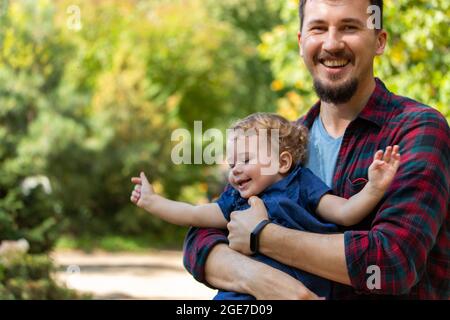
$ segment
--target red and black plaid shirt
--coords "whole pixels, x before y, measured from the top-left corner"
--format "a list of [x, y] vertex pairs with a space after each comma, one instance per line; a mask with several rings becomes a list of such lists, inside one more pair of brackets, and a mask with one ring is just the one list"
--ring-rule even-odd
[[[400, 167], [390, 188], [374, 212], [358, 225], [344, 229], [346, 263], [352, 287], [334, 283], [333, 294], [334, 299], [379, 298], [383, 295], [414, 299], [450, 299], [450, 235], [448, 215], [450, 187], [450, 130], [446, 120], [440, 113], [433, 109], [410, 99], [392, 94], [380, 80], [376, 78], [376, 88], [364, 109], [346, 130], [338, 157], [333, 182], [333, 193], [346, 199], [360, 191], [367, 181], [368, 168], [372, 161], [375, 151], [391, 145], [399, 145], [402, 158]], [[186, 238], [184, 261], [185, 267], [197, 280], [205, 283], [204, 272], [206, 258], [213, 246], [219, 243], [227, 243], [226, 233], [220, 230], [191, 228]], [[320, 111], [320, 101], [298, 122], [310, 128]], [[380, 289], [369, 289], [367, 283], [373, 272], [369, 266], [378, 266], [380, 271]], [[378, 294], [370, 296], [365, 294]]]

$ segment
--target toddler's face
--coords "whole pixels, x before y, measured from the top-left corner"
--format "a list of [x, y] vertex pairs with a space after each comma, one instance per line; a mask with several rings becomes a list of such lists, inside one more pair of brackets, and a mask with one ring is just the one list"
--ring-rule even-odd
[[227, 145], [227, 160], [230, 166], [229, 178], [229, 182], [234, 188], [240, 192], [241, 197], [246, 198], [258, 195], [268, 187], [282, 178], [278, 172], [279, 162], [279, 155], [269, 146], [263, 146], [256, 135], [248, 136], [238, 135], [240, 136], [229, 138]]

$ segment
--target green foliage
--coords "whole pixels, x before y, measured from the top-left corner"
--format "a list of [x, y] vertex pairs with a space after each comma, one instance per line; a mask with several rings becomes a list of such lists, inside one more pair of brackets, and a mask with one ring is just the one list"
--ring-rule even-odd
[[[375, 75], [383, 80], [392, 91], [398, 94], [408, 96], [438, 109], [450, 120], [450, 79], [449, 75], [450, 57], [450, 39], [448, 35], [448, 27], [450, 23], [450, 5], [448, 1], [442, 0], [425, 1], [421, 0], [385, 0], [384, 26], [388, 32], [388, 45], [384, 55], [376, 59], [375, 70]], [[298, 0], [283, 1], [277, 0], [282, 6], [282, 22], [271, 31], [263, 35], [263, 40], [259, 48], [263, 57], [270, 60], [273, 73], [276, 79], [273, 88], [284, 95], [278, 102], [279, 111], [292, 119], [303, 113], [315, 102], [316, 97], [312, 89], [312, 79], [298, 54], [297, 33], [299, 29], [298, 6]]]
[[[118, 235], [133, 236], [148, 233], [164, 239], [174, 238], [180, 241], [185, 230], [171, 226], [134, 207], [129, 200], [131, 188], [130, 177], [144, 170], [160, 193], [193, 202], [205, 197], [209, 190], [200, 183], [207, 180], [205, 166], [175, 166], [170, 160], [172, 130], [182, 127], [192, 129], [194, 120], [202, 120], [205, 129], [212, 127], [225, 128], [232, 118], [241, 117], [254, 111], [273, 110], [277, 94], [268, 89], [273, 80], [269, 63], [261, 60], [257, 50], [258, 36], [278, 23], [278, 7], [265, 0], [215, 2], [198, 0], [178, 1], [97, 1], [83, 0], [78, 1], [22, 0], [18, 1], [3, 1], [0, 58], [0, 161], [0, 239], [26, 238], [30, 243], [32, 252], [44, 252], [50, 250], [61, 231], [79, 237]], [[77, 31], [69, 28], [72, 13], [66, 11], [74, 3], [80, 8], [82, 29]], [[38, 185], [27, 192], [21, 187], [30, 177], [48, 179], [52, 191]]]
[[[51, 12], [35, 6], [29, 1], [20, 5], [16, 2], [4, 7], [7, 11], [2, 16], [0, 63], [0, 144], [0, 219], [0, 239], [10, 239], [27, 238], [31, 245], [31, 252], [44, 252], [51, 248], [58, 234], [58, 224], [61, 220], [61, 212], [58, 207], [58, 203], [49, 190], [44, 190], [42, 183], [46, 169], [50, 164], [50, 156], [63, 150], [78, 137], [79, 130], [76, 123], [68, 116], [58, 115], [58, 107], [61, 103], [58, 86], [64, 66], [59, 53], [64, 53], [69, 48], [58, 41], [60, 34], [55, 30], [48, 19]], [[54, 122], [56, 128], [65, 128], [75, 134], [65, 137], [53, 129], [49, 122]], [[36, 16], [36, 21], [42, 28], [36, 29], [26, 20], [26, 16]], [[27, 177], [32, 186], [26, 186]]]
[[23, 300], [36, 299], [40, 300], [55, 299], [73, 299], [82, 298], [73, 291], [58, 285], [53, 279], [51, 275], [55, 271], [51, 261], [46, 255], [19, 255], [17, 256], [8, 258], [4, 257], [0, 257], [0, 300]]

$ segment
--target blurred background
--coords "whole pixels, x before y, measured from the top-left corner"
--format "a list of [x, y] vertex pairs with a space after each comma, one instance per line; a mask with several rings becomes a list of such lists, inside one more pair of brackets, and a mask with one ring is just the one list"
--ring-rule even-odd
[[[203, 127], [225, 130], [232, 121], [256, 111], [278, 112], [291, 120], [298, 118], [316, 101], [311, 79], [298, 54], [297, 33], [299, 27], [298, 0], [0, 0], [0, 242], [0, 299], [130, 298], [161, 299], [210, 299], [215, 292], [192, 280], [182, 266], [182, 241], [188, 229], [173, 226], [152, 217], [129, 202], [132, 185], [129, 178], [144, 170], [159, 192], [171, 198], [196, 203], [209, 201], [220, 193], [224, 184], [223, 173], [219, 167], [203, 165], [174, 165], [170, 159], [172, 146], [171, 134], [177, 127], [192, 130], [194, 120], [203, 121]], [[446, 0], [387, 0], [385, 4], [385, 27], [389, 33], [389, 44], [385, 55], [376, 60], [376, 73], [392, 91], [419, 100], [439, 110], [450, 120], [450, 40], [448, 30], [450, 23], [450, 3]]]

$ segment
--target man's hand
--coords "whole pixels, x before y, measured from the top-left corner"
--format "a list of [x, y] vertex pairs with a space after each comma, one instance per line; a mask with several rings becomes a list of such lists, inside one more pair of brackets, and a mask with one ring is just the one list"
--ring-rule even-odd
[[152, 197], [155, 193], [152, 186], [148, 181], [148, 180], [143, 172], [141, 172], [139, 177], [134, 177], [130, 179], [135, 185], [134, 189], [131, 195], [130, 200], [138, 206], [145, 209], [149, 209], [152, 203]]
[[262, 220], [268, 219], [268, 214], [264, 204], [260, 198], [253, 196], [248, 201], [250, 208], [242, 211], [231, 212], [230, 221], [227, 225], [229, 232], [228, 238], [229, 242], [229, 247], [234, 250], [242, 253], [246, 255], [251, 255], [250, 246], [250, 234]]

